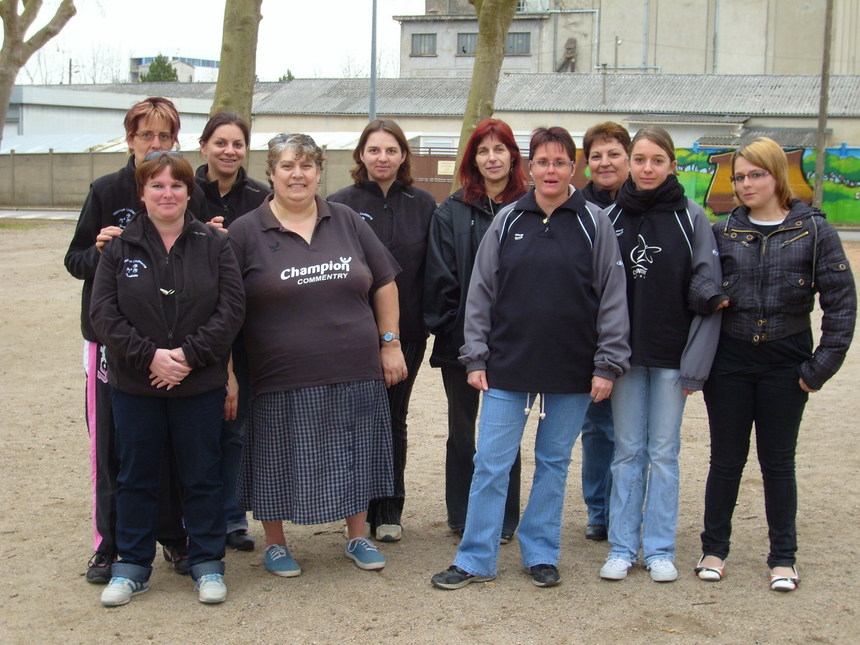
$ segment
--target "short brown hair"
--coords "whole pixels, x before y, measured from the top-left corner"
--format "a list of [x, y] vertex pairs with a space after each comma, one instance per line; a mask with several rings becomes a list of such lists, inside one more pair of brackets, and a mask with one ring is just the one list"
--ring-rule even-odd
[[195, 185], [194, 173], [190, 163], [178, 153], [169, 151], [164, 151], [156, 153], [152, 153], [136, 168], [135, 177], [138, 197], [142, 197], [146, 182], [166, 168], [170, 168], [170, 173], [174, 180], [183, 182], [187, 186], [189, 199], [193, 193]]
[[569, 132], [565, 128], [558, 126], [554, 126], [549, 128], [541, 127], [534, 130], [530, 141], [529, 158], [532, 160], [536, 151], [541, 145], [552, 143], [556, 143], [562, 146], [567, 153], [571, 161], [576, 161], [576, 146]]
[[628, 154], [632, 154], [633, 149], [638, 141], [645, 139], [650, 141], [662, 149], [667, 155], [672, 163], [676, 161], [674, 143], [670, 135], [664, 128], [657, 126], [646, 126], [639, 130], [632, 139], [628, 149]]
[[360, 186], [361, 182], [369, 179], [366, 167], [361, 160], [361, 155], [367, 143], [369, 136], [375, 132], [383, 131], [392, 135], [397, 141], [400, 148], [405, 154], [404, 160], [398, 169], [397, 179], [406, 186], [411, 186], [413, 182], [411, 174], [411, 152], [404, 133], [397, 123], [389, 119], [375, 119], [366, 126], [352, 155], [356, 165], [350, 172], [356, 186]]
[[148, 118], [160, 118], [167, 122], [175, 143], [180, 129], [180, 118], [174, 103], [164, 97], [151, 97], [133, 105], [124, 118], [124, 125], [127, 138], [134, 136], [141, 121]]
[[[767, 137], [759, 137], [735, 151], [731, 158], [732, 175], [734, 175], [735, 163], [737, 158], [742, 157], [752, 164], [768, 171], [774, 178], [776, 182], [776, 195], [782, 208], [789, 209], [794, 198], [794, 194], [790, 186], [788, 176], [788, 162], [784, 150], [773, 140]], [[735, 200], [739, 201], [737, 197], [735, 192]]]
[[630, 135], [626, 128], [615, 122], [608, 121], [597, 124], [588, 129], [584, 135], [582, 148], [585, 160], [588, 159], [592, 145], [597, 141], [606, 140], [617, 140], [626, 152], [630, 146], [631, 140]]

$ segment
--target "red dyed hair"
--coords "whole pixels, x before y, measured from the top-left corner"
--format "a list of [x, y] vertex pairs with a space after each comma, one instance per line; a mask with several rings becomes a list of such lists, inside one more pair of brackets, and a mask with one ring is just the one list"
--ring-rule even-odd
[[480, 173], [475, 162], [478, 146], [485, 137], [493, 136], [507, 148], [511, 155], [511, 170], [507, 185], [500, 195], [503, 203], [510, 203], [524, 194], [527, 186], [527, 178], [522, 166], [522, 157], [510, 126], [503, 121], [491, 117], [480, 122], [471, 135], [465, 147], [458, 173], [459, 180], [463, 188], [464, 199], [467, 203], [477, 201], [486, 195], [483, 177]]

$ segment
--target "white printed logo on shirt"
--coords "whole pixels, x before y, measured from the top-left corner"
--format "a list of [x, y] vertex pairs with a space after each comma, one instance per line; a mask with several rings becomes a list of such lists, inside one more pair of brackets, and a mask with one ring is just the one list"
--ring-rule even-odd
[[340, 257], [338, 261], [331, 261], [303, 267], [289, 267], [283, 270], [280, 275], [281, 280], [285, 280], [296, 279], [296, 284], [300, 285], [330, 280], [344, 279], [349, 275], [351, 258]]
[[124, 267], [125, 277], [130, 278], [135, 278], [140, 277], [142, 271], [148, 268], [146, 264], [142, 260], [134, 259], [126, 259], [123, 261]]
[[652, 264], [654, 260], [652, 255], [662, 251], [662, 248], [657, 246], [649, 246], [641, 234], [638, 237], [638, 244], [630, 251], [630, 258], [633, 263], [632, 272], [633, 279], [640, 279], [646, 276], [648, 269], [647, 265]]

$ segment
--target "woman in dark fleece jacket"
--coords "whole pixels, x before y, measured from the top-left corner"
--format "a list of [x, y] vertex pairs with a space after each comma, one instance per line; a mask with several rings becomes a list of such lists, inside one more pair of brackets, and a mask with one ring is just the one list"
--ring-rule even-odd
[[191, 166], [175, 153], [155, 152], [136, 169], [135, 179], [146, 212], [136, 216], [120, 235], [106, 245], [96, 273], [91, 304], [91, 319], [98, 338], [106, 345], [120, 468], [118, 477], [116, 542], [120, 560], [112, 566], [112, 580], [101, 596], [104, 606], [126, 605], [133, 595], [146, 591], [155, 552], [155, 528], [158, 508], [159, 466], [166, 442], [172, 445], [182, 482], [184, 518], [189, 537], [189, 564], [202, 603], [220, 603], [227, 597], [223, 581], [225, 532], [220, 464], [221, 419], [224, 411], [227, 354], [244, 317], [244, 292], [238, 265], [224, 234], [194, 219], [186, 208], [195, 183]]
[[[599, 574], [603, 579], [623, 580], [641, 551], [652, 580], [665, 583], [678, 578], [674, 563], [679, 487], [680, 428], [686, 395], [701, 388], [708, 374], [718, 338], [719, 315], [695, 315], [690, 306], [713, 312], [722, 300], [715, 284], [721, 276], [713, 235], [703, 209], [685, 196], [676, 176], [674, 144], [666, 131], [658, 127], [645, 127], [634, 136], [629, 153], [631, 176], [618, 192], [616, 204], [606, 211], [616, 233], [627, 277], [627, 294], [631, 331], [631, 370], [616, 382], [612, 403], [615, 435], [609, 532], [610, 552]], [[712, 282], [692, 280], [698, 275]]]
[[[793, 592], [800, 580], [795, 567], [797, 493], [795, 473], [795, 452], [801, 419], [809, 393], [817, 392], [842, 364], [852, 339], [856, 313], [856, 295], [852, 273], [835, 230], [825, 221], [823, 213], [793, 198], [789, 185], [787, 158], [777, 142], [761, 137], [736, 151], [732, 158], [732, 177], [735, 196], [740, 205], [714, 227], [724, 278], [720, 288], [728, 296], [716, 358], [704, 392], [709, 418], [711, 441], [710, 469], [706, 485], [702, 557], [695, 571], [702, 581], [722, 580], [730, 543], [731, 521], [750, 444], [751, 427], [755, 424], [757, 453], [762, 473], [769, 540], [770, 589]], [[823, 315], [820, 342], [814, 352], [810, 316], [817, 291]]]

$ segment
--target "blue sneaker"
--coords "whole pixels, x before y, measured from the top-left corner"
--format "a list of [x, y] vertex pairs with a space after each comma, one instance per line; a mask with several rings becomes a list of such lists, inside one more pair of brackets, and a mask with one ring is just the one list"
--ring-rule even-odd
[[295, 577], [301, 574], [301, 568], [294, 559], [285, 545], [279, 544], [275, 544], [266, 548], [264, 556], [264, 565], [267, 571], [276, 575], [284, 577]]
[[216, 604], [226, 601], [227, 589], [223, 581], [223, 575], [219, 573], [208, 573], [200, 576], [196, 582], [195, 588], [198, 592], [198, 598], [200, 602], [208, 604]]
[[136, 581], [123, 577], [112, 577], [108, 585], [104, 590], [101, 596], [101, 602], [103, 606], [110, 607], [128, 604], [132, 596], [148, 591], [148, 587], [146, 583]]
[[386, 559], [369, 539], [361, 537], [347, 541], [345, 552], [346, 556], [352, 559], [358, 567], [364, 570], [378, 570], [383, 568], [386, 563]]

